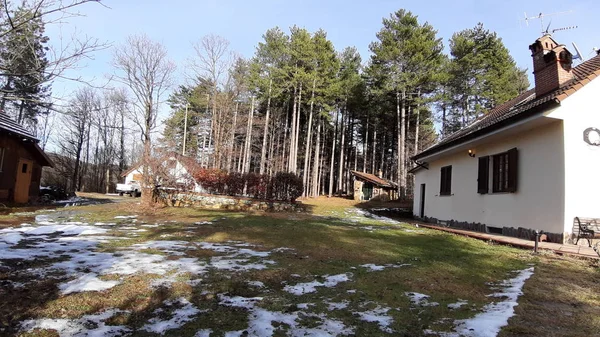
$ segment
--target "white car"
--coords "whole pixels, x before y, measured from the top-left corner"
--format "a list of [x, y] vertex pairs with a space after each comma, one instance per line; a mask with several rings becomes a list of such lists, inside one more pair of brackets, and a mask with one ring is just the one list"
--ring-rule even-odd
[[137, 197], [141, 195], [141, 188], [140, 184], [136, 181], [133, 180], [128, 183], [124, 184], [118, 183], [116, 187], [116, 190], [119, 195], [122, 196], [127, 193], [130, 197]]

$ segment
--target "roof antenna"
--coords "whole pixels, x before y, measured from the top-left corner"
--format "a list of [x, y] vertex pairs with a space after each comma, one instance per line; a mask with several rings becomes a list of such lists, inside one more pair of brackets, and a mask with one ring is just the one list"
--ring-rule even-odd
[[573, 56], [573, 59], [578, 59], [582, 62], [586, 61], [585, 60], [575, 42], [572, 42], [572, 45], [576, 53], [577, 54]]
[[524, 12], [524, 19], [521, 19], [520, 22], [525, 22], [526, 26], [529, 26], [529, 21], [532, 20], [540, 20], [540, 25], [541, 33], [544, 34], [550, 33], [549, 29], [550, 25], [549, 23], [547, 26], [545, 31], [544, 28], [544, 18], [546, 17], [570, 14], [574, 12], [573, 10], [568, 10], [570, 11], [557, 12], [553, 13], [545, 14], [541, 12], [537, 15], [533, 16], [528, 16], [526, 12]]

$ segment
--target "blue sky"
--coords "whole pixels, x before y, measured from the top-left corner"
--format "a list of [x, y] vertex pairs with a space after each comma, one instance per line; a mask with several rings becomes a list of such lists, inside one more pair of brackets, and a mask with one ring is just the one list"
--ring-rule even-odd
[[[115, 45], [122, 43], [127, 35], [145, 33], [151, 38], [164, 44], [178, 67], [177, 82], [183, 83], [187, 59], [193, 56], [192, 42], [207, 34], [216, 34], [230, 40], [232, 49], [246, 57], [252, 56], [255, 47], [267, 29], [278, 26], [285, 30], [292, 25], [304, 27], [311, 31], [323, 28], [339, 51], [348, 46], [356, 46], [363, 57], [363, 61], [368, 60], [368, 44], [376, 39], [375, 34], [381, 27], [381, 20], [400, 8], [404, 8], [416, 14], [421, 22], [427, 21], [436, 28], [445, 45], [454, 32], [473, 27], [477, 22], [483, 22], [486, 28], [497, 32], [520, 67], [532, 69], [528, 47], [540, 34], [540, 20], [532, 20], [527, 28], [524, 22], [519, 23], [525, 12], [530, 16], [573, 10], [570, 14], [548, 17], [543, 20], [547, 25], [552, 19], [551, 28], [578, 25], [577, 29], [555, 33], [555, 39], [571, 48], [571, 42], [576, 42], [584, 56], [592, 57], [592, 47], [600, 47], [600, 19], [600, 1], [589, 0], [575, 1], [512, 1], [459, 0], [453, 1], [402, 1], [380, 0], [363, 1], [321, 0], [300, 0], [294, 1], [270, 0], [235, 1], [231, 0], [209, 1], [174, 0], [105, 0], [106, 8], [96, 4], [88, 4], [79, 8], [84, 17], [71, 18], [62, 28], [63, 35], [76, 28], [79, 34], [97, 38]], [[101, 83], [106, 81], [106, 75], [113, 72], [110, 63], [113, 52], [109, 49], [97, 53], [80, 64], [80, 68], [71, 73]], [[61, 82], [54, 85], [54, 93], [65, 96], [80, 84]], [[58, 26], [47, 27], [48, 35], [57, 42]]]

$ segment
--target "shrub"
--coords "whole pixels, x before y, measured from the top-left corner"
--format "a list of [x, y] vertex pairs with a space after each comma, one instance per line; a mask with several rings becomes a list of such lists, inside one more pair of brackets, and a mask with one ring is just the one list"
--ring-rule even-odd
[[302, 179], [298, 176], [292, 173], [284, 172], [278, 172], [271, 180], [271, 185], [270, 183], [271, 191], [271, 198], [277, 200], [295, 201], [299, 197], [302, 195], [303, 188], [303, 184]]
[[287, 201], [293, 201], [302, 195], [303, 186], [302, 179], [293, 173], [279, 172], [274, 177], [253, 173], [242, 174], [233, 172], [229, 173], [222, 170], [201, 168], [194, 171], [194, 178], [208, 193], [235, 196], [245, 196], [260, 199], [269, 199]]
[[270, 180], [268, 176], [254, 173], [249, 173], [245, 175], [247, 187], [247, 195], [254, 198], [259, 199], [267, 199], [267, 192]]
[[232, 196], [239, 196], [243, 194], [245, 183], [245, 176], [240, 173], [233, 172], [225, 175], [226, 194]]

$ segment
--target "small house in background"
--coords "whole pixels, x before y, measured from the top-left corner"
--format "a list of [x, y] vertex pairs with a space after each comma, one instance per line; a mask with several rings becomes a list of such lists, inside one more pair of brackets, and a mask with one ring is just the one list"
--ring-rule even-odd
[[[151, 181], [156, 182], [164, 187], [184, 187], [195, 192], [202, 192], [202, 188], [194, 179], [193, 174], [199, 164], [192, 158], [177, 154], [170, 154], [152, 164], [149, 170], [152, 177]], [[125, 178], [124, 183], [129, 184], [133, 181], [137, 182], [141, 184], [143, 180], [143, 174], [144, 168], [142, 164], [138, 163], [120, 175]]]
[[397, 199], [397, 184], [391, 181], [381, 178], [381, 170], [377, 176], [373, 174], [351, 170], [350, 172], [354, 178], [354, 200], [359, 201], [378, 200], [385, 201]]
[[52, 163], [50, 159], [38, 145], [39, 140], [32, 134], [5, 114], [0, 111], [0, 200], [21, 203], [26, 203], [38, 197], [39, 193], [41, 173], [44, 166], [52, 167]]

